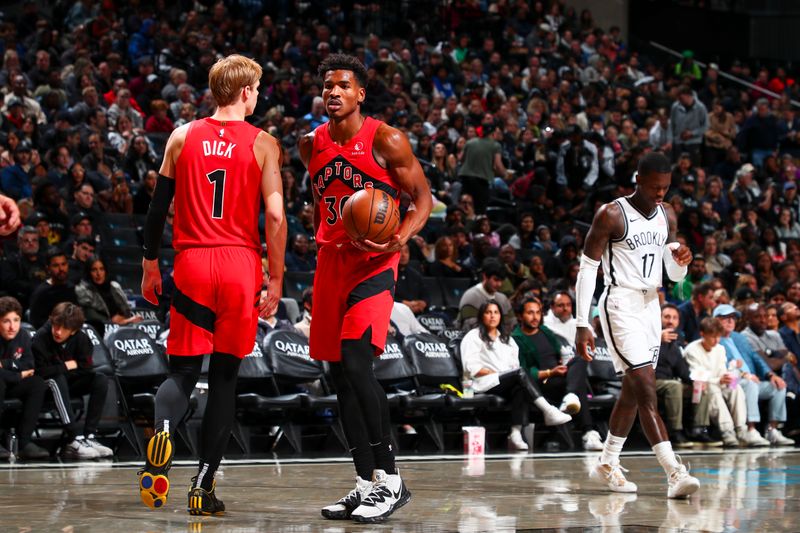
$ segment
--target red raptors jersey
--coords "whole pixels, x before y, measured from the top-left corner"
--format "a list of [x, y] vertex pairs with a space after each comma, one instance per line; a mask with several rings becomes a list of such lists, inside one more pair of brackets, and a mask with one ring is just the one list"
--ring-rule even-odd
[[181, 153], [176, 163], [175, 172], [176, 190], [173, 246], [177, 250], [195, 247], [242, 246], [261, 250], [258, 228], [258, 223], [261, 201], [261, 171], [253, 151], [256, 138], [261, 130], [243, 121], [231, 121], [223, 122], [207, 118], [194, 121], [190, 124]]
[[355, 191], [368, 187], [374, 187], [386, 191], [398, 202], [400, 188], [385, 168], [381, 167], [373, 158], [373, 144], [375, 133], [383, 122], [367, 117], [358, 132], [345, 146], [340, 146], [331, 140], [328, 129], [329, 123], [318, 126], [315, 131], [312, 153], [308, 168], [309, 173], [312, 178], [312, 185], [318, 196], [317, 213], [320, 224], [315, 238], [319, 245], [348, 242], [351, 240], [347, 235], [341, 220], [341, 213], [345, 202]]

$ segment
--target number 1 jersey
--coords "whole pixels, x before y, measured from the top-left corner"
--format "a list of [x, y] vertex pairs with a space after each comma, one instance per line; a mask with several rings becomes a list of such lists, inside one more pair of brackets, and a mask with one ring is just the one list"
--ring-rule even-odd
[[260, 253], [261, 247], [258, 231], [258, 222], [262, 198], [261, 189], [261, 170], [254, 154], [254, 143], [261, 130], [243, 121], [218, 121], [208, 117], [190, 123], [182, 150], [175, 166], [175, 209], [173, 247], [177, 250], [199, 247], [240, 246], [255, 249]]

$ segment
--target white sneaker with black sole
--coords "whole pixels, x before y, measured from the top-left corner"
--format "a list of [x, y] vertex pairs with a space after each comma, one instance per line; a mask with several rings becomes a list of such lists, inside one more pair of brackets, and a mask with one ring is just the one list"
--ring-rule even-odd
[[76, 437], [74, 440], [64, 446], [61, 451], [62, 456], [67, 459], [94, 459], [99, 457], [98, 452], [91, 446], [88, 443], [84, 437]]
[[333, 504], [322, 508], [321, 514], [324, 518], [334, 520], [342, 520], [349, 519], [352, 513], [360, 504], [362, 500], [370, 491], [373, 483], [358, 476], [356, 478], [356, 486], [345, 496]]
[[96, 440], [94, 435], [90, 435], [85, 438], [85, 442], [92, 448], [97, 452], [99, 458], [113, 457], [113, 450], [110, 448], [103, 445]]
[[390, 475], [382, 470], [375, 470], [373, 474], [372, 487], [368, 494], [362, 499], [360, 504], [351, 514], [351, 518], [357, 522], [364, 523], [372, 523], [383, 522], [396, 510], [408, 503], [411, 499], [411, 495], [400, 477], [399, 473]]

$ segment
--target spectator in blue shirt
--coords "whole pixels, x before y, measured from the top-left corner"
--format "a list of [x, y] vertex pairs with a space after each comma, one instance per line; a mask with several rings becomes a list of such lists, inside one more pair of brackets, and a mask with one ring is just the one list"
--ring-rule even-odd
[[734, 361], [741, 374], [741, 384], [745, 392], [747, 407], [747, 415], [748, 435], [739, 436], [740, 440], [749, 440], [759, 436], [756, 427], [761, 421], [758, 400], [769, 400], [769, 422], [764, 445], [770, 444], [774, 446], [794, 446], [794, 441], [784, 436], [778, 428], [778, 424], [786, 421], [786, 385], [783, 379], [775, 374], [754, 350], [745, 336], [735, 331], [736, 319], [742, 315], [730, 304], [721, 304], [714, 309], [713, 316], [721, 320], [724, 331], [720, 343], [725, 349], [729, 365]]
[[25, 142], [21, 142], [17, 147], [14, 154], [14, 160], [15, 164], [7, 167], [0, 174], [0, 184], [3, 190], [7, 195], [16, 200], [24, 198], [28, 198], [32, 197], [31, 177], [29, 173], [31, 157], [32, 153], [30, 145]]
[[323, 124], [328, 122], [329, 119], [325, 113], [323, 99], [317, 95], [312, 101], [311, 111], [303, 116], [303, 120], [308, 122], [312, 130]]

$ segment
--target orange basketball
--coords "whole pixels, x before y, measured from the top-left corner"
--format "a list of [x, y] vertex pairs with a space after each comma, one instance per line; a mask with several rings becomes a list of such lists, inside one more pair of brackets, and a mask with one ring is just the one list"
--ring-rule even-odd
[[398, 208], [393, 198], [385, 191], [374, 188], [366, 188], [356, 192], [345, 202], [342, 213], [342, 219], [345, 230], [351, 239], [356, 240], [364, 238], [379, 244], [389, 241], [396, 232], [400, 223], [400, 217]]

